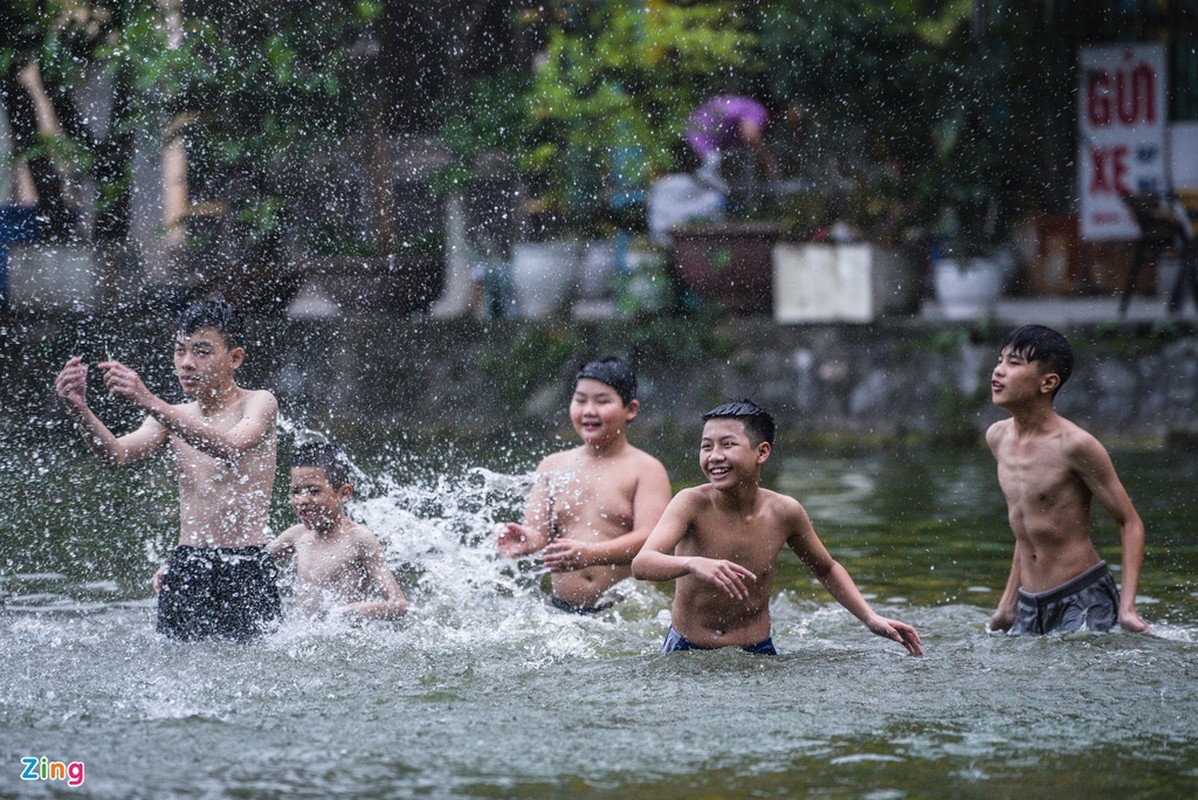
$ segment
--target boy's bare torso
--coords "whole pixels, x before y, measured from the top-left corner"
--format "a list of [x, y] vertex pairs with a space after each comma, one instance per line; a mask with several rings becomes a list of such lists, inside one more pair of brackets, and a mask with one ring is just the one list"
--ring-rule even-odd
[[770, 600], [778, 553], [786, 543], [792, 527], [786, 518], [789, 504], [798, 505], [796, 501], [768, 490], [758, 489], [752, 512], [744, 513], [726, 508], [718, 490], [708, 485], [685, 490], [690, 522], [685, 535], [674, 549], [678, 557], [698, 556], [731, 561], [744, 567], [756, 576], [756, 580], [744, 580], [749, 593], [747, 598], [737, 600], [719, 588], [692, 575], [678, 577], [672, 612], [672, 625], [690, 641], [704, 648], [756, 644], [771, 636]]
[[295, 598], [300, 607], [311, 612], [325, 612], [332, 606], [364, 602], [370, 599], [378, 588], [373, 586], [368, 561], [368, 546], [373, 540], [373, 534], [359, 524], [349, 521], [344, 528], [331, 535], [323, 536], [301, 525], [294, 526], [280, 538], [290, 539], [294, 550], [296, 575]]
[[[276, 464], [276, 429], [272, 419], [263, 438], [235, 460], [217, 458], [204, 453], [174, 434], [168, 436], [176, 468], [180, 493], [180, 544], [194, 547], [213, 548], [229, 548], [263, 545], [269, 540], [269, 509]], [[223, 431], [229, 430], [246, 418], [248, 401], [259, 392], [239, 389], [238, 399], [204, 418], [197, 402], [178, 406], [185, 414]], [[151, 418], [146, 424], [159, 424]]]
[[[599, 458], [589, 457], [584, 446], [548, 456], [541, 468], [547, 483], [545, 499], [550, 535], [584, 541], [610, 540], [630, 532], [634, 526], [634, 505], [642, 462], [651, 457], [630, 445], [615, 457]], [[553, 595], [569, 603], [590, 607], [612, 586], [631, 575], [630, 564], [590, 566], [567, 572], [553, 573]]]
[[1092, 494], [1074, 468], [1072, 452], [1086, 432], [1059, 416], [1050, 431], [1032, 436], [1018, 437], [1013, 420], [1004, 420], [994, 425], [988, 438], [997, 463], [999, 483], [1008, 505], [1009, 521], [1018, 543], [1022, 588], [1029, 592], [1046, 591], [1066, 583], [1098, 562], [1100, 558], [1091, 541], [1090, 528]]

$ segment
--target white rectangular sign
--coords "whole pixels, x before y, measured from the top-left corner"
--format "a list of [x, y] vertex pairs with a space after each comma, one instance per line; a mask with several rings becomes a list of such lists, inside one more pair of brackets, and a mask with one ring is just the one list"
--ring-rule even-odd
[[1134, 44], [1082, 48], [1079, 54], [1079, 141], [1078, 166], [1081, 238], [1088, 240], [1122, 240], [1139, 238], [1139, 229], [1121, 198], [1128, 193], [1163, 193], [1169, 190], [1166, 145], [1167, 123], [1165, 45], [1138, 43]]

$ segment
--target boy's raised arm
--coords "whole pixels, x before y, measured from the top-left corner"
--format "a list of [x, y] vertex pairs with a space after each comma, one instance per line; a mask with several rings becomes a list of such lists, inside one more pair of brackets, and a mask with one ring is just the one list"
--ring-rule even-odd
[[92, 452], [106, 465], [115, 466], [133, 462], [148, 457], [166, 442], [166, 430], [150, 416], [134, 432], [118, 437], [91, 411], [86, 396], [86, 377], [88, 368], [77, 355], [70, 359], [56, 378], [55, 388]]
[[142, 407], [163, 426], [197, 449], [215, 458], [235, 460], [258, 444], [275, 429], [278, 407], [277, 402], [271, 393], [264, 391], [251, 392], [246, 402], [246, 412], [242, 419], [225, 432], [208, 425], [202, 420], [190, 417], [179, 406], [175, 406], [153, 394], [146, 386], [137, 372], [117, 361], [107, 361], [97, 365], [106, 370], [105, 383], [110, 391]]

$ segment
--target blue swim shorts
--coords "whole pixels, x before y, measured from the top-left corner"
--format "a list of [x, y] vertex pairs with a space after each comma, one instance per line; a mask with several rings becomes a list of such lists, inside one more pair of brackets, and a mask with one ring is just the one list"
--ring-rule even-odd
[[[665, 654], [677, 651], [702, 650], [718, 649], [696, 645], [685, 638], [671, 625], [664, 641], [661, 653]], [[766, 639], [752, 645], [741, 646], [742, 650], [750, 654], [767, 655], [778, 655], [772, 641], [772, 637], [767, 637]]]

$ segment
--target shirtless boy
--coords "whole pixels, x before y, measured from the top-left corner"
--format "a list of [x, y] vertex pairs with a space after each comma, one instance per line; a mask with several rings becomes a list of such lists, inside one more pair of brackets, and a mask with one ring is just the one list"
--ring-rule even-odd
[[[1135, 599], [1143, 560], [1145, 529], [1115, 471], [1111, 458], [1096, 438], [1055, 412], [1053, 398], [1071, 373], [1074, 354], [1062, 334], [1040, 325], [1027, 325], [1010, 332], [1002, 343], [999, 360], [992, 373], [992, 401], [1012, 415], [990, 426], [985, 437], [996, 460], [1000, 486], [1007, 501], [1009, 521], [1016, 540], [1010, 576], [989, 628], [1014, 634], [1108, 630], [1118, 623], [1128, 631], [1143, 632], [1149, 629], [1136, 613]], [[1122, 599], [1109, 570], [1091, 541], [1091, 504], [1095, 499], [1118, 525], [1122, 546]]]
[[776, 655], [772, 639], [769, 607], [777, 557], [783, 546], [789, 546], [836, 600], [875, 633], [901, 643], [911, 655], [922, 655], [921, 637], [913, 626], [875, 614], [845, 569], [832, 558], [819, 539], [803, 507], [796, 499], [759, 487], [761, 468], [771, 454], [776, 424], [769, 413], [749, 400], [722, 404], [703, 415], [704, 425], [698, 461], [709, 483], [678, 492], [632, 565], [635, 578], [656, 581], [677, 580], [671, 624], [661, 652], [737, 646], [750, 653]]
[[139, 428], [118, 438], [89, 408], [86, 393], [87, 366], [79, 356], [71, 357], [56, 379], [56, 390], [92, 451], [109, 467], [132, 463], [169, 447], [177, 474], [180, 506], [180, 538], [167, 564], [154, 575], [153, 585], [158, 594], [158, 631], [176, 639], [192, 640], [209, 637], [245, 640], [257, 637], [280, 618], [280, 606], [273, 561], [266, 552], [269, 506], [276, 465], [276, 400], [269, 391], [242, 389], [233, 378], [245, 358], [241, 323], [231, 305], [208, 300], [192, 305], [181, 314], [174, 338], [174, 372], [191, 402], [172, 404], [150, 392], [136, 371], [114, 359], [97, 363], [108, 391], [142, 408], [147, 414]]
[[290, 504], [301, 521], [270, 542], [268, 550], [275, 559], [294, 555], [296, 571], [295, 597], [300, 608], [318, 616], [332, 611], [352, 620], [373, 619], [396, 619], [407, 611], [407, 601], [385, 559], [383, 550], [375, 534], [346, 516], [345, 506], [353, 494], [347, 466], [334, 446], [326, 444], [300, 445], [293, 458], [291, 471]]
[[631, 574], [630, 564], [670, 500], [671, 488], [666, 471], [659, 461], [627, 442], [626, 427], [637, 415], [636, 378], [629, 366], [617, 357], [607, 357], [586, 363], [577, 373], [568, 415], [583, 444], [548, 456], [537, 466], [535, 483], [528, 499], [523, 524], [506, 523], [498, 535], [500, 553], [510, 559], [541, 551], [544, 565], [552, 574], [552, 605], [572, 613], [590, 613], [609, 606], [608, 590]]

